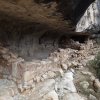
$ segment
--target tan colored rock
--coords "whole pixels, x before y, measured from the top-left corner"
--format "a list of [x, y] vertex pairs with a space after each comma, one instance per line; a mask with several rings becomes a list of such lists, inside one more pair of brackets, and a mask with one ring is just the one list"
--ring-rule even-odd
[[72, 65], [72, 63], [71, 62], [67, 62], [68, 67], [71, 67]]
[[82, 71], [83, 76], [84, 75], [88, 75], [91, 76], [92, 74], [92, 73], [87, 71], [86, 73], [86, 71]]
[[10, 59], [10, 55], [9, 54], [5, 54], [1, 57], [3, 57], [3, 59], [8, 61]]
[[18, 55], [16, 54], [11, 53], [13, 52], [8, 53], [10, 54], [11, 58], [16, 59], [17, 59]]
[[35, 80], [38, 84], [41, 80], [41, 77], [37, 76], [34, 78], [34, 82]]
[[56, 76], [56, 74], [54, 72], [50, 71], [49, 70], [47, 74], [49, 78], [52, 78]]
[[57, 94], [54, 90], [50, 92], [44, 96], [42, 100], [59, 100], [58, 97], [58, 95]]
[[32, 80], [33, 76], [32, 77], [32, 72], [30, 71], [26, 71], [23, 76], [24, 80], [24, 82], [28, 82], [28, 81]]
[[68, 68], [67, 64], [63, 63], [61, 65], [62, 69], [67, 70]]
[[9, 50], [0, 46], [0, 54], [6, 54], [8, 51]]
[[58, 62], [60, 60], [57, 58], [53, 58], [53, 59], [54, 62]]
[[49, 78], [48, 77], [47, 73], [41, 76], [45, 79]]
[[72, 62], [72, 67], [77, 67], [79, 63], [75, 61]]

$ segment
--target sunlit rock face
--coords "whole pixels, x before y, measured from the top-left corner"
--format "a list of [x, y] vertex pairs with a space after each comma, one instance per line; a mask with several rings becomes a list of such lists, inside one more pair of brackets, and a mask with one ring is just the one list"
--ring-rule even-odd
[[94, 32], [98, 32], [100, 29], [100, 0], [96, 0], [95, 2], [90, 5], [86, 11], [83, 16], [77, 24], [76, 29], [77, 32], [86, 31]]

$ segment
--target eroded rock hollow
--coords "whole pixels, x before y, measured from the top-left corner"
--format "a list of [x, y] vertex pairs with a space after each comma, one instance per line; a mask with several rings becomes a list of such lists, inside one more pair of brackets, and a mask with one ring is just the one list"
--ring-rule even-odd
[[[1, 41], [3, 45], [8, 48], [13, 52], [18, 54], [19, 56], [23, 57], [28, 60], [28, 59], [32, 59], [32, 57], [38, 59], [43, 59], [49, 56], [50, 52], [52, 52], [56, 49], [60, 47], [65, 47], [61, 45], [62, 37], [65, 37], [63, 41], [69, 40], [69, 37], [73, 37], [75, 35], [80, 37], [82, 34], [85, 40], [86, 37], [87, 39], [88, 33], [83, 34], [81, 33], [74, 33], [75, 27], [74, 21], [76, 21], [80, 19], [79, 17], [83, 14], [87, 7], [88, 6], [93, 2], [93, 0], [89, 0], [88, 4], [86, 1], [79, 0], [77, 1], [74, 0], [68, 1], [46, 0], [28, 0], [30, 1], [22, 0], [17, 0], [19, 1], [13, 0], [1, 0], [0, 3], [0, 8], [1, 6], [0, 13], [0, 43]], [[87, 4], [86, 7], [82, 7], [80, 11], [81, 12], [77, 12], [80, 7], [82, 3], [83, 1], [85, 5], [86, 4]], [[76, 41], [78, 39], [77, 37]]]
[[[89, 77], [93, 75], [89, 72], [83, 72], [89, 69], [85, 68], [86, 64], [89, 60], [93, 60], [100, 48], [95, 40], [88, 40], [92, 38], [93, 31], [87, 30], [86, 23], [88, 23], [88, 27], [90, 22], [94, 17], [91, 17], [93, 13], [90, 14], [91, 6], [96, 6], [100, 2], [97, 0], [40, 0], [0, 0], [0, 100], [7, 100], [9, 97], [9, 100], [88, 100], [92, 97], [99, 98], [99, 92], [100, 85], [98, 85], [99, 81], [93, 77], [91, 79], [87, 77], [85, 82], [82, 80], [86, 77], [85, 75], [89, 76]], [[75, 70], [78, 70], [75, 79], [75, 83], [74, 80]], [[89, 20], [87, 21], [87, 17], [87, 13], [90, 13]], [[85, 94], [80, 91], [84, 89], [85, 90]], [[80, 73], [81, 70], [84, 75], [83, 76]], [[91, 86], [94, 89], [94, 90], [91, 90]], [[86, 90], [90, 87], [89, 91]], [[88, 93], [92, 93], [89, 96]], [[94, 93], [96, 97], [92, 95]], [[99, 10], [94, 10], [95, 12]], [[86, 17], [86, 22], [84, 21]], [[98, 86], [95, 90], [94, 88]], [[78, 89], [81, 87], [83, 89]], [[81, 23], [84, 22], [84, 25]], [[93, 86], [90, 84], [93, 83]], [[98, 19], [100, 17], [96, 17]], [[80, 86], [79, 88], [77, 84]]]

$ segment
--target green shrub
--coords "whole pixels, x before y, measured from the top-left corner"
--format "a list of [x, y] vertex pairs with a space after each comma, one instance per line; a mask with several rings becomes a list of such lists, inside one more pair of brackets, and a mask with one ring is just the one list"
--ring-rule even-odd
[[89, 62], [89, 66], [92, 67], [93, 70], [95, 70], [95, 73], [100, 80], [100, 51], [95, 58], [95, 59]]

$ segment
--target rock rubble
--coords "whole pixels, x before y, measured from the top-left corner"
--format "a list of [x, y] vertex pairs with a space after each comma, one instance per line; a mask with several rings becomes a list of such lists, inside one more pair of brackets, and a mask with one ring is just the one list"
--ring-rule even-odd
[[[91, 40], [86, 43], [81, 44], [82, 47], [83, 45], [85, 49], [80, 50], [70, 49], [72, 48], [60, 49], [52, 53], [51, 54], [47, 59], [41, 60], [34, 60], [30, 62], [23, 60], [25, 59], [20, 58], [16, 55], [12, 53], [7, 49], [1, 46], [0, 53], [0, 63], [1, 61], [0, 70], [0, 74], [2, 78], [0, 79], [1, 83], [3, 82], [3, 84], [0, 85], [0, 93], [3, 95], [0, 95], [1, 100], [5, 100], [8, 96], [9, 100], [88, 100], [88, 97], [90, 100], [94, 100], [98, 99], [100, 84], [100, 82], [94, 77], [93, 79], [93, 74], [86, 69], [88, 68], [85, 68], [87, 62], [90, 60], [94, 59], [95, 56], [99, 50], [98, 46], [94, 47], [93, 43]], [[7, 86], [6, 91], [5, 88], [6, 86], [3, 85], [4, 83], [3, 80], [6, 81], [7, 79], [6, 85], [10, 82], [14, 82], [14, 84], [10, 86], [11, 85]], [[83, 90], [89, 95], [84, 96]], [[83, 78], [86, 76], [87, 76], [87, 78]], [[87, 79], [91, 80], [89, 81], [89, 83]], [[78, 85], [80, 87], [77, 87], [77, 83]], [[78, 92], [81, 91], [83, 92]], [[92, 94], [94, 93], [95, 95]], [[92, 85], [92, 89], [91, 87]], [[4, 94], [3, 92], [4, 90]]]

